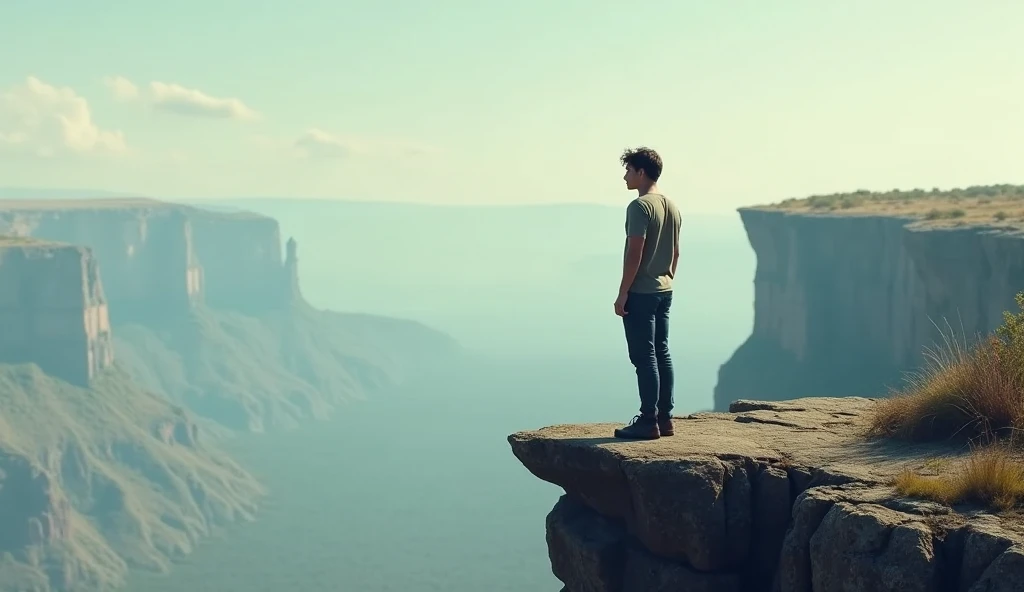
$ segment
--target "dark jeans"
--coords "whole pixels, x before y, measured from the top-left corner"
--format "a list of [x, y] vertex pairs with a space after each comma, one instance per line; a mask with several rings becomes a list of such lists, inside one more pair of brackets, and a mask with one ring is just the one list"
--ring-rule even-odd
[[669, 314], [672, 298], [672, 292], [644, 294], [630, 292], [624, 307], [626, 314], [623, 321], [629, 358], [636, 369], [641, 415], [651, 415], [658, 414], [668, 417], [674, 406], [673, 390], [674, 384], [674, 371], [668, 348]]

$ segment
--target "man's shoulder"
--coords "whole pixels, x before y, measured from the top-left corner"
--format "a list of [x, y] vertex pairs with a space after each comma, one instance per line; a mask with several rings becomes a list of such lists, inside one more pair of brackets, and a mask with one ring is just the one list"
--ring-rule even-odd
[[673, 203], [673, 200], [668, 196], [663, 193], [650, 193], [636, 197], [635, 200], [653, 204], [665, 202], [666, 203]]
[[679, 212], [678, 208], [673, 200], [664, 194], [648, 194], [637, 197], [634, 201], [638, 202], [639, 206], [648, 212], [662, 211], [671, 216], [678, 216]]
[[640, 196], [631, 200], [626, 207], [627, 214], [632, 213], [639, 213], [650, 214], [652, 210], [652, 204], [649, 199], [646, 199], [646, 196]]

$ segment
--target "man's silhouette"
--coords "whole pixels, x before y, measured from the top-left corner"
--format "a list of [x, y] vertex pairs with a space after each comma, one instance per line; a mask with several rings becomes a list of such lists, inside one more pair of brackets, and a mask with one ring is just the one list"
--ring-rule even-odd
[[620, 438], [653, 439], [673, 434], [672, 421], [674, 374], [668, 346], [669, 312], [672, 300], [672, 284], [678, 262], [681, 215], [673, 202], [659, 192], [657, 184], [662, 172], [662, 160], [655, 150], [642, 147], [622, 153], [620, 161], [626, 170], [624, 177], [627, 189], [637, 191], [638, 195], [626, 208], [624, 264], [618, 296], [614, 304], [615, 314], [622, 316], [629, 358], [636, 370], [641, 412], [627, 426], [615, 430], [615, 436]]

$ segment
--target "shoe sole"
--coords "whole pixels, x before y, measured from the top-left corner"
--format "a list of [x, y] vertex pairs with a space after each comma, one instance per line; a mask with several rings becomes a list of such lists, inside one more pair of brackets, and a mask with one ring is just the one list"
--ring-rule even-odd
[[614, 433], [615, 437], [620, 439], [635, 440], [654, 440], [660, 438], [661, 436], [660, 434], [654, 435], [630, 435], [626, 434]]

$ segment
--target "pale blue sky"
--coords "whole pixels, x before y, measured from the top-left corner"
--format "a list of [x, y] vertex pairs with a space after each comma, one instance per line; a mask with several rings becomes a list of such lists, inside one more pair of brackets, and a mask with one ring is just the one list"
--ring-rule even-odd
[[[687, 211], [729, 211], [740, 205], [839, 190], [958, 186], [1024, 181], [1024, 51], [1021, 40], [1024, 3], [1011, 0], [714, 0], [649, 0], [635, 3], [586, 0], [491, 2], [462, 0], [296, 1], [241, 0], [9, 0], [0, 4], [0, 185], [105, 189], [168, 197], [267, 195], [460, 203], [569, 202], [624, 203], [618, 156], [622, 148], [645, 143], [661, 151], [667, 164], [662, 188], [682, 201]], [[137, 97], [120, 101], [104, 79], [120, 76], [138, 87]]]

